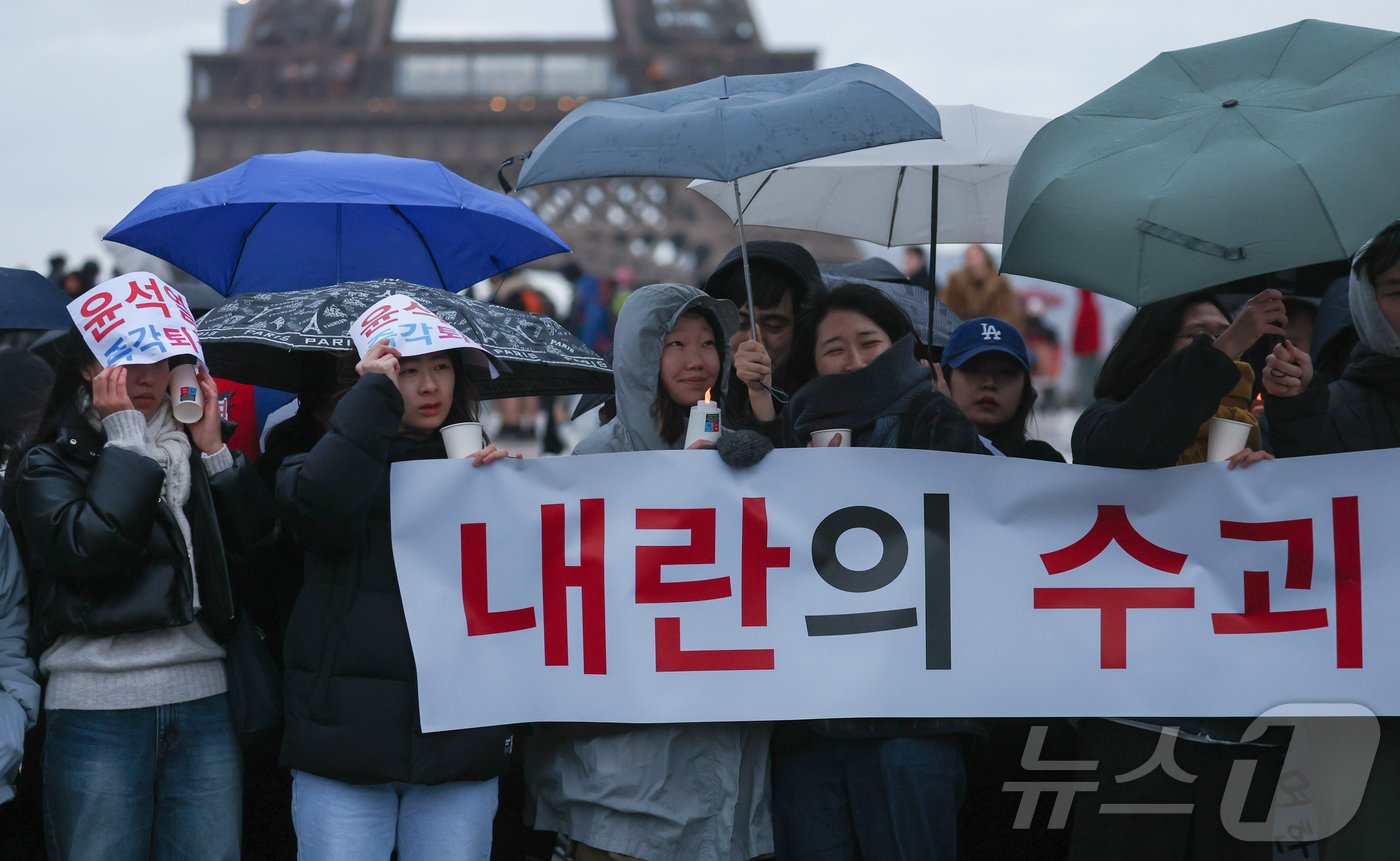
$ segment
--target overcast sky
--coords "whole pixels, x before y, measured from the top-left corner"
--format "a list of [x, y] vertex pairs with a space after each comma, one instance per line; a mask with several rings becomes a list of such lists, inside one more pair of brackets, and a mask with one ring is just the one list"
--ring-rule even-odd
[[[225, 0], [0, 0], [0, 79], [4, 85], [0, 131], [0, 266], [43, 268], [51, 250], [64, 249], [72, 261], [95, 255], [108, 267], [98, 236], [157, 187], [188, 180], [192, 142], [183, 116], [188, 94], [190, 52], [222, 50]], [[1311, 17], [1400, 31], [1400, 0], [1334, 0], [1324, 3], [1295, 0], [1023, 0], [950, 2], [939, 0], [750, 0], [766, 43], [775, 48], [816, 48], [821, 67], [864, 61], [897, 75], [935, 103], [974, 103], [1007, 111], [1052, 117], [1070, 110], [1164, 51], [1225, 39]], [[402, 38], [569, 35], [592, 38], [612, 33], [607, 0], [401, 0], [397, 32]], [[531, 22], [548, 22], [549, 30], [528, 29]]]

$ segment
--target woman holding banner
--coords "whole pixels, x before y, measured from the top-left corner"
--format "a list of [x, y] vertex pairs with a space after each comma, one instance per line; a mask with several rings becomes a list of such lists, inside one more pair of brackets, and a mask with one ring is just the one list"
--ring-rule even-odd
[[[1249, 411], [1254, 373], [1239, 357], [1264, 335], [1284, 336], [1287, 322], [1281, 294], [1270, 288], [1249, 299], [1233, 322], [1216, 296], [1196, 292], [1141, 307], [1108, 355], [1095, 385], [1096, 402], [1079, 418], [1072, 435], [1074, 463], [1132, 469], [1154, 469], [1205, 461], [1210, 423], [1217, 416], [1249, 424], [1248, 444], [1228, 458], [1230, 470], [1273, 458], [1263, 447], [1258, 424]], [[1263, 771], [1276, 773], [1282, 754], [1270, 745], [1236, 743], [1249, 722], [1247, 718], [1157, 718], [1142, 720], [1086, 720], [1079, 726], [1079, 759], [1097, 761], [1097, 791], [1075, 794], [1071, 858], [1125, 857], [1159, 859], [1226, 858], [1271, 858], [1272, 845], [1236, 840], [1222, 825], [1221, 804], [1230, 769], [1237, 760], [1264, 759]], [[1192, 812], [1170, 815], [1145, 813], [1104, 815], [1099, 806], [1143, 802], [1184, 804]], [[1136, 773], [1166, 743], [1173, 759], [1171, 767]], [[1262, 822], [1263, 816], [1246, 805], [1243, 819]], [[1172, 775], [1183, 772], [1194, 777], [1188, 782]], [[1258, 781], [1272, 786], [1271, 777]]]
[[[33, 614], [30, 640], [48, 684], [43, 697], [48, 726], [43, 755], [44, 814], [50, 859], [238, 859], [240, 837], [240, 751], [229, 709], [222, 642], [232, 631], [234, 608], [220, 515], [237, 510], [235, 461], [222, 439], [215, 384], [202, 367], [194, 374], [204, 407], [190, 425], [176, 421], [167, 393], [176, 343], [161, 339], [159, 349], [122, 351], [124, 326], [135, 326], [148, 346], [157, 342], [118, 299], [147, 276], [143, 273], [100, 284], [71, 306], [116, 308], [106, 329], [115, 345], [99, 339], [95, 348], [110, 360], [104, 368], [76, 328], [54, 344], [57, 380], [33, 439], [16, 451], [7, 474], [6, 507], [30, 576]], [[151, 303], [173, 302], [179, 294], [152, 278]]]
[[[526, 772], [534, 807], [534, 828], [559, 832], [563, 856], [581, 861], [620, 859], [718, 861], [753, 858], [773, 852], [769, 795], [769, 724], [711, 724], [553, 727], [540, 729], [527, 743]], [[621, 309], [614, 340], [617, 417], [575, 447], [575, 454], [679, 449], [685, 445], [687, 413], [725, 378], [727, 345], [738, 324], [734, 305], [682, 284], [652, 284], [633, 293]]]
[[1063, 463], [1065, 457], [1043, 440], [1028, 439], [1027, 428], [1037, 393], [1032, 383], [1030, 355], [1019, 331], [1004, 321], [990, 316], [964, 321], [951, 333], [940, 364], [934, 368], [939, 390], [953, 400], [974, 425], [984, 444], [993, 454]]
[[[1262, 375], [1265, 408], [1276, 453], [1281, 457], [1400, 448], [1400, 224], [1397, 220], [1355, 253], [1348, 288], [1348, 300], [1360, 343], [1339, 378], [1329, 384], [1315, 373], [1311, 356], [1290, 341], [1274, 347]], [[1400, 826], [1392, 814], [1400, 795], [1400, 718], [1380, 717], [1381, 739], [1365, 795], [1356, 815], [1343, 830], [1326, 840], [1325, 851], [1332, 857], [1382, 857], [1400, 842]]]
[[[293, 769], [293, 815], [300, 858], [310, 861], [385, 861], [395, 852], [401, 861], [484, 861], [489, 857], [499, 775], [511, 749], [511, 730], [501, 727], [426, 734], [419, 729], [416, 673], [391, 545], [389, 473], [394, 462], [444, 457], [443, 424], [475, 419], [477, 401], [464, 366], [470, 358], [485, 355], [468, 342], [465, 348], [443, 350], [439, 344], [390, 343], [362, 336], [361, 320], [356, 322], [355, 343], [362, 356], [335, 404], [326, 433], [307, 454], [288, 456], [278, 475], [278, 510], [306, 548], [305, 581], [286, 628], [284, 765]], [[478, 467], [508, 456], [489, 445], [470, 456]], [[387, 321], [405, 310], [392, 308], [380, 318]]]
[[[774, 821], [778, 856], [796, 859], [956, 859], [957, 821], [965, 785], [963, 742], [978, 724], [960, 718], [826, 720], [783, 726], [774, 741]], [[807, 382], [794, 396], [781, 418], [787, 445], [807, 445], [814, 434], [839, 428], [829, 444], [985, 453], [972, 424], [948, 397], [934, 390], [930, 368], [916, 356], [913, 326], [902, 310], [878, 290], [864, 285], [843, 285], [817, 298], [798, 326], [792, 359]]]

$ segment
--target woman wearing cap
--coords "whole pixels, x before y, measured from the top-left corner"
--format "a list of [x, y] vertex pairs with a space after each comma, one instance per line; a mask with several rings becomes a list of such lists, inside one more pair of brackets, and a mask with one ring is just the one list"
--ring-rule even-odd
[[[774, 821], [779, 858], [953, 859], [957, 857], [957, 819], [965, 785], [963, 741], [980, 727], [964, 719], [920, 718], [892, 720], [829, 720], [783, 725], [774, 741]], [[796, 392], [782, 416], [783, 436], [791, 446], [807, 445], [813, 432], [842, 427], [850, 432], [845, 444], [984, 454], [972, 424], [949, 398], [933, 389], [930, 369], [917, 358], [912, 324], [902, 310], [876, 288], [849, 283], [818, 297], [800, 322], [791, 360], [810, 381]]]
[[[1273, 458], [1263, 447], [1258, 427], [1249, 410], [1254, 370], [1239, 357], [1264, 335], [1285, 335], [1286, 318], [1281, 293], [1270, 288], [1249, 299], [1233, 322], [1215, 296], [1196, 292], [1141, 307], [1108, 355], [1095, 385], [1096, 402], [1077, 421], [1071, 440], [1074, 463], [1134, 469], [1153, 469], [1205, 461], [1209, 421], [1218, 415], [1254, 425], [1247, 445], [1229, 458], [1229, 470]], [[1198, 857], [1269, 858], [1269, 844], [1240, 842], [1229, 835], [1221, 824], [1220, 805], [1226, 779], [1237, 758], [1271, 756], [1269, 748], [1237, 745], [1248, 719], [1190, 717], [1136, 721], [1087, 720], [1079, 726], [1080, 760], [1098, 760], [1097, 790], [1075, 795], [1071, 857], [1090, 859], [1109, 857], [1191, 858]], [[1197, 780], [1180, 783], [1161, 769], [1135, 781], [1117, 782], [1115, 776], [1131, 772], [1154, 754], [1164, 726], [1177, 727], [1174, 760]], [[1150, 801], [1193, 804], [1189, 815], [1103, 815], [1098, 805], [1139, 801], [1151, 795]], [[1259, 820], [1247, 804], [1244, 819]]]
[[[1040, 743], [1041, 760], [1070, 760], [1075, 752], [1074, 730], [1065, 718], [1001, 718], [987, 721], [987, 739], [968, 750], [968, 786], [959, 844], [964, 857], [989, 858], [1063, 857], [1069, 838], [1064, 828], [1047, 828], [1043, 820], [1033, 821], [1029, 827], [1016, 827], [1018, 802], [1014, 794], [1003, 791], [1007, 781], [1072, 780], [1074, 774], [1025, 770], [1020, 763], [1032, 732], [1043, 732]], [[940, 390], [953, 399], [972, 422], [991, 454], [1063, 463], [1064, 456], [1047, 442], [1027, 438], [1027, 425], [1037, 394], [1031, 380], [1029, 352], [1019, 332], [1008, 323], [992, 316], [963, 321], [952, 333], [935, 370]]]
[[[511, 731], [502, 727], [425, 734], [419, 727], [416, 673], [390, 540], [390, 467], [395, 462], [446, 457], [440, 429], [446, 423], [475, 420], [477, 401], [460, 349], [406, 356], [383, 341], [365, 349], [349, 385], [338, 397], [325, 435], [305, 454], [288, 456], [278, 474], [279, 513], [305, 546], [305, 582], [287, 625], [285, 653], [285, 731], [282, 762], [293, 771], [293, 815], [300, 859], [385, 861], [395, 852], [402, 861], [481, 860], [489, 858], [498, 777], [510, 751]], [[477, 467], [509, 455], [489, 445], [471, 457]]]
[[[534, 806], [533, 827], [559, 833], [562, 856], [579, 861], [639, 860], [741, 861], [773, 852], [769, 783], [769, 723], [693, 723], [676, 725], [585, 725], [539, 728], [526, 745], [526, 774]], [[687, 411], [717, 386], [727, 369], [727, 345], [739, 319], [734, 304], [681, 284], [653, 284], [635, 291], [622, 308], [613, 340], [617, 416], [575, 447], [575, 454], [678, 450], [685, 445]]]
[[6, 508], [31, 579], [33, 616], [30, 640], [46, 680], [47, 733], [43, 756], [44, 814], [50, 859], [152, 858], [237, 859], [240, 839], [240, 752], [228, 708], [222, 640], [231, 633], [234, 613], [225, 541], [215, 507], [227, 514], [237, 506], [234, 458], [222, 440], [215, 385], [202, 367], [196, 374], [205, 410], [190, 426], [175, 421], [168, 398], [169, 361], [101, 367], [75, 329], [61, 343], [54, 388], [35, 435], [16, 451], [7, 475]]
[[1032, 384], [1029, 355], [1022, 335], [1012, 326], [999, 318], [983, 317], [963, 322], [954, 330], [944, 350], [941, 365], [935, 367], [940, 390], [953, 399], [975, 426], [984, 444], [992, 453], [1013, 457], [1064, 462], [1064, 457], [1045, 441], [1027, 439], [1027, 425], [1037, 394]]

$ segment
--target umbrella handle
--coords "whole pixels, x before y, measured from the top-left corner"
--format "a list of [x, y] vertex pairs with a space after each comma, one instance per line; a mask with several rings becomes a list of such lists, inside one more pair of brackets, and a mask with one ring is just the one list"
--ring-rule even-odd
[[522, 163], [532, 154], [533, 150], [530, 150], [511, 156], [501, 163], [497, 172], [497, 179], [503, 193], [510, 194], [515, 190], [515, 186], [510, 183], [506, 178], [504, 173], [507, 167], [515, 163], [517, 159]]

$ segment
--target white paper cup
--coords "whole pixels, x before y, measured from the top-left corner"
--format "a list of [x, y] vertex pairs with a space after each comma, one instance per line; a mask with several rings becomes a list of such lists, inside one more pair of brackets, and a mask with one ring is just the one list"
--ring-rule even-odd
[[197, 379], [196, 364], [188, 362], [176, 365], [170, 369], [169, 388], [173, 415], [179, 422], [187, 424], [195, 423], [203, 417], [203, 400]]
[[847, 428], [831, 428], [811, 432], [811, 439], [815, 448], [828, 447], [834, 435], [839, 433], [841, 437], [837, 447], [851, 447], [851, 431]]
[[482, 424], [478, 422], [461, 422], [442, 427], [440, 431], [444, 441], [448, 458], [457, 459], [465, 458], [483, 449], [483, 431]]
[[1213, 417], [1210, 421], [1207, 456], [1207, 461], [1225, 461], [1246, 447], [1252, 426], [1248, 423], [1217, 417]]

